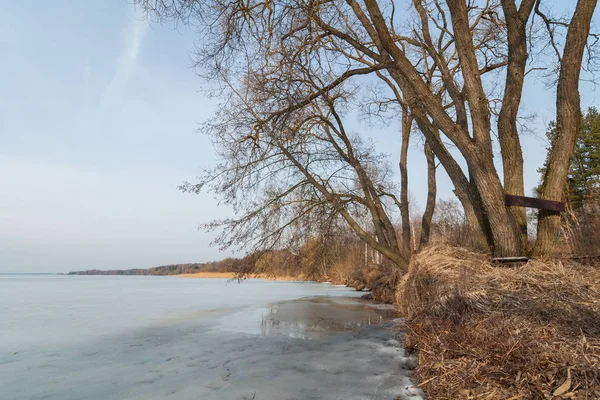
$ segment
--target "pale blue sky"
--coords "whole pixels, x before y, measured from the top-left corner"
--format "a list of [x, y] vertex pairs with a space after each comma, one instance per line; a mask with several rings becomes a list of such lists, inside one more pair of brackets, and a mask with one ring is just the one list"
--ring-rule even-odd
[[[199, 223], [228, 215], [229, 209], [219, 207], [211, 195], [194, 196], [177, 192], [176, 187], [185, 180], [192, 181], [202, 168], [215, 163], [212, 148], [207, 138], [196, 132], [197, 125], [212, 115], [215, 101], [206, 98], [201, 82], [189, 67], [194, 34], [167, 26], [151, 25], [138, 17], [127, 0], [83, 1], [0, 1], [0, 212], [0, 272], [63, 272], [82, 269], [143, 268], [162, 264], [216, 260], [225, 256], [209, 246], [212, 235], [196, 230]], [[539, 136], [554, 113], [554, 96], [539, 82], [527, 85], [524, 106], [527, 111], [536, 110], [539, 116], [535, 123]], [[533, 137], [525, 137], [526, 184], [529, 189], [539, 180], [536, 170], [543, 160], [545, 143]], [[422, 152], [415, 147], [411, 151], [411, 191], [415, 204], [423, 203], [426, 192]], [[394, 126], [386, 129], [370, 129], [378, 146], [396, 157], [399, 139]], [[583, 106], [596, 105], [597, 94], [588, 85], [583, 88]], [[440, 173], [440, 197], [450, 197], [452, 186]]]

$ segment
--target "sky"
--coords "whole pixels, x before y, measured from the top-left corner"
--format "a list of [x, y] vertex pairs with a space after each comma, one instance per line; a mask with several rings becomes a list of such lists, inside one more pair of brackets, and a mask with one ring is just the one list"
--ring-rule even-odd
[[[192, 71], [190, 54], [196, 37], [191, 32], [168, 25], [150, 24], [139, 15], [127, 0], [33, 2], [0, 0], [0, 127], [0, 272], [66, 272], [75, 270], [141, 268], [174, 263], [212, 261], [231, 254], [210, 246], [214, 234], [198, 230], [199, 224], [232, 215], [230, 208], [219, 206], [212, 194], [191, 195], [179, 192], [176, 187], [185, 181], [194, 181], [201, 170], [216, 163], [211, 142], [196, 129], [215, 112], [216, 103], [206, 95], [211, 91]], [[539, 80], [526, 84], [522, 110], [539, 115], [532, 125], [535, 135], [523, 136], [527, 192], [540, 180], [537, 171], [545, 156], [544, 127], [554, 118], [554, 93]], [[411, 199], [416, 210], [426, 199], [425, 161], [417, 144], [411, 146], [409, 158]], [[398, 127], [393, 125], [371, 129], [376, 145], [396, 160], [399, 152]], [[582, 107], [597, 105], [598, 94], [591, 85], [585, 83], [582, 87]], [[440, 171], [438, 193], [443, 199], [452, 196], [452, 184]], [[369, 128], [367, 123], [356, 122], [353, 127], [358, 130]]]

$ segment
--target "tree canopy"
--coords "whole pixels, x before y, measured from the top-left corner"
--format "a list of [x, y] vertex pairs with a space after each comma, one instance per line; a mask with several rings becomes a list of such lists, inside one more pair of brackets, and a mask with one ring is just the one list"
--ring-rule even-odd
[[[539, 195], [551, 200], [561, 200], [580, 123], [578, 91], [582, 62], [595, 42], [588, 42], [591, 20], [598, 0], [579, 0], [572, 5], [567, 20], [550, 16], [544, 0], [429, 0], [415, 0], [398, 5], [394, 1], [358, 0], [258, 0], [254, 1], [142, 0], [138, 1], [153, 19], [178, 21], [195, 26], [201, 34], [195, 58], [201, 75], [221, 84], [223, 102], [216, 117], [205, 128], [215, 142], [223, 163], [187, 189], [196, 191], [208, 186], [239, 211], [239, 217], [212, 225], [225, 227], [223, 244], [247, 243], [272, 244], [293, 236], [298, 227], [312, 229], [340, 219], [349, 225], [362, 240], [406, 271], [410, 254], [399, 246], [390, 206], [406, 206], [406, 198], [397, 199], [385, 162], [373, 152], [364, 136], [349, 132], [345, 125], [347, 115], [355, 110], [352, 105], [371, 103], [392, 105], [380, 109], [396, 120], [413, 120], [455, 186], [455, 192], [468, 217], [485, 238], [495, 256], [514, 256], [526, 253], [527, 222], [524, 209], [504, 205], [504, 194], [524, 195], [523, 160], [518, 120], [524, 82], [530, 72], [554, 63], [556, 86], [557, 123], [554, 144], [549, 151], [547, 167]], [[540, 212], [535, 253], [550, 253], [557, 238], [558, 222], [556, 215]], [[381, 85], [381, 92], [366, 91], [365, 77], [376, 79]], [[495, 142], [501, 149], [502, 171], [498, 172], [493, 150]], [[367, 214], [370, 228], [360, 222]], [[461, 155], [450, 152], [451, 144]]]

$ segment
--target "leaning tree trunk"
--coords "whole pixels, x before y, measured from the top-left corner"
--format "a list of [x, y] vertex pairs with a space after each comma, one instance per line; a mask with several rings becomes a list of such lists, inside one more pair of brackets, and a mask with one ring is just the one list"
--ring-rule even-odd
[[[470, 202], [478, 207], [464, 207], [465, 219], [469, 234], [472, 236], [471, 244], [475, 244], [483, 249], [489, 248], [489, 249], [493, 250], [493, 238], [489, 224], [489, 220], [483, 206], [481, 197], [478, 191], [472, 170], [468, 167], [468, 172], [471, 179], [468, 183], [468, 189], [469, 197], [473, 200]], [[487, 231], [478, 228], [482, 225], [477, 221], [480, 219], [484, 219], [487, 223]], [[479, 218], [477, 215], [478, 211], [480, 215]]]
[[426, 206], [422, 219], [421, 234], [419, 244], [419, 250], [429, 243], [431, 226], [433, 216], [435, 208], [437, 187], [436, 180], [436, 175], [435, 156], [428, 141], [426, 141], [424, 147], [424, 152], [426, 157], [428, 174], [427, 173], [428, 190]]
[[[568, 28], [560, 69], [557, 91], [557, 115], [556, 136], [548, 155], [548, 161], [540, 192], [541, 198], [558, 201], [563, 199], [563, 191], [566, 181], [572, 156], [579, 132], [581, 120], [579, 82], [582, 60], [590, 28], [591, 19], [597, 4], [597, 0], [579, 0]], [[533, 254], [539, 256], [555, 253], [559, 247], [560, 215], [546, 211], [540, 210], [538, 217], [538, 235]]]
[[413, 250], [412, 235], [410, 221], [410, 216], [408, 196], [408, 179], [407, 160], [409, 143], [413, 117], [409, 114], [408, 107], [402, 105], [402, 138], [400, 162], [399, 165], [401, 177], [400, 207], [402, 223], [402, 245], [403, 251], [406, 257], [409, 258]]
[[468, 225], [478, 234], [483, 236], [490, 251], [493, 246], [491, 230], [487, 216], [485, 213], [481, 200], [476, 188], [469, 181], [463, 172], [460, 166], [449, 152], [441, 140], [439, 132], [424, 119], [416, 119], [419, 128], [427, 139], [428, 144], [451, 180], [455, 188], [453, 192], [457, 197], [463, 207]]
[[464, 81], [463, 89], [469, 106], [472, 129], [472, 141], [467, 144], [464, 136], [457, 139], [461, 142], [459, 148], [466, 160], [469, 168], [470, 178], [475, 185], [480, 196], [483, 207], [490, 223], [493, 243], [492, 253], [498, 257], [523, 255], [523, 245], [520, 232], [514, 217], [504, 203], [504, 191], [494, 165], [491, 135], [491, 126], [489, 104], [483, 85], [469, 19], [469, 13], [467, 3], [463, 0], [447, 0], [446, 3], [450, 12], [456, 50], [461, 64], [461, 74]]
[[478, 193], [481, 197], [481, 201], [491, 227], [491, 232], [493, 244], [492, 254], [497, 257], [521, 256], [525, 253], [519, 230], [514, 217], [505, 204], [504, 199], [504, 192], [495, 168], [492, 157], [488, 152], [481, 151], [469, 155], [468, 163], [470, 172]]

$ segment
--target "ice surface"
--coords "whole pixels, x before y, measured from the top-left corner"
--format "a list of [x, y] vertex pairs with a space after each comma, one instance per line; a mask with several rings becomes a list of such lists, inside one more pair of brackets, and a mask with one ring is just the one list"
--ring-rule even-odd
[[[404, 352], [401, 346], [401, 334], [390, 329], [390, 321], [397, 316], [392, 307], [376, 305], [356, 298], [338, 297], [344, 294], [355, 296], [353, 292], [345, 291], [332, 296], [319, 296], [317, 288], [308, 292], [304, 288], [301, 293], [311, 295], [295, 300], [278, 301], [260, 305], [255, 303], [248, 307], [213, 308], [196, 310], [189, 308], [164, 315], [156, 322], [140, 324], [135, 328], [121, 329], [95, 336], [86, 336], [86, 340], [0, 353], [0, 398], [5, 400], [28, 399], [72, 400], [79, 399], [183, 400], [238, 399], [270, 400], [339, 399], [418, 399], [423, 397], [410, 378], [412, 372], [402, 369]], [[242, 284], [237, 289], [247, 290]], [[278, 283], [269, 283], [268, 288]]]

